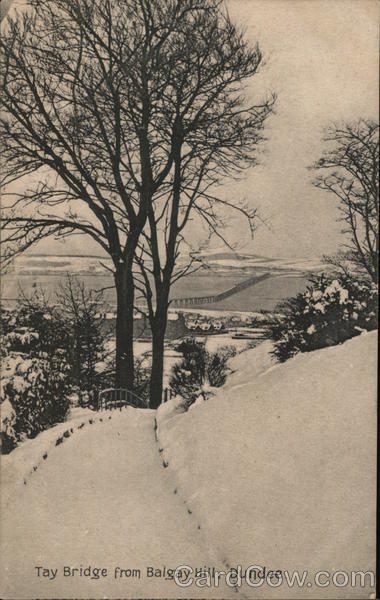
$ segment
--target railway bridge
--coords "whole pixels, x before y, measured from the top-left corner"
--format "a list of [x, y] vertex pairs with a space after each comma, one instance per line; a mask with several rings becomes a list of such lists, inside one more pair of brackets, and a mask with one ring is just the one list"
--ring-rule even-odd
[[181, 307], [188, 307], [209, 304], [223, 300], [253, 285], [270, 277], [271, 273], [265, 273], [258, 276], [253, 276], [246, 280], [235, 285], [221, 293], [217, 294], [196, 297], [192, 297], [173, 299], [171, 303], [172, 307], [180, 308]]

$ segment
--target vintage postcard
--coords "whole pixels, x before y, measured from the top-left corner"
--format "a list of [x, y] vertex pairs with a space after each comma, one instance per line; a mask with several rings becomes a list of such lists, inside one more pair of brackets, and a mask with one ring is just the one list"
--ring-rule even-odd
[[376, 505], [379, 140], [378, 99], [379, 3], [375, 0], [1, 0], [0, 74], [1, 214], [1, 521], [0, 597], [5, 600], [200, 599], [376, 599]]

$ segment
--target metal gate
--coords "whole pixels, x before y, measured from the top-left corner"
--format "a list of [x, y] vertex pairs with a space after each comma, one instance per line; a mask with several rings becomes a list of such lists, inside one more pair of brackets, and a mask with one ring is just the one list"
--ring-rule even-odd
[[110, 388], [103, 390], [99, 393], [98, 404], [100, 410], [104, 410], [121, 409], [129, 405], [138, 408], [148, 408], [149, 404], [148, 401], [141, 398], [136, 394], [128, 389], [118, 388]]

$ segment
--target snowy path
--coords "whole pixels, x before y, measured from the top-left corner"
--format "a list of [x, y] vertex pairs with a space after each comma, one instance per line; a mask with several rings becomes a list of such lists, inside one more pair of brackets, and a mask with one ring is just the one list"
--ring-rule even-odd
[[[163, 468], [154, 433], [154, 411], [140, 411], [129, 408], [121, 413], [113, 413], [112, 419], [78, 431], [61, 445], [52, 449], [42, 466], [12, 499], [7, 511], [7, 520], [2, 523], [3, 569], [1, 598], [114, 598], [163, 597], [168, 598], [193, 597], [232, 597], [237, 595], [231, 590], [180, 589], [174, 582], [163, 577], [147, 577], [147, 567], [174, 569], [182, 563], [196, 567], [204, 565], [219, 566], [207, 550], [194, 515], [189, 514], [179, 495], [175, 494], [170, 469]], [[82, 576], [64, 576], [63, 567], [88, 567], [107, 568], [107, 577], [92, 579]], [[140, 570], [140, 576], [118, 579], [113, 578], [117, 565], [123, 569]], [[54, 580], [44, 576], [35, 567], [59, 570]]]

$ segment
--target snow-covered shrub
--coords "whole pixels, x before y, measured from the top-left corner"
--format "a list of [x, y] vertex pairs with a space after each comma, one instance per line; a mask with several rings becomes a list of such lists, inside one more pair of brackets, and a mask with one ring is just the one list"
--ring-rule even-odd
[[133, 391], [141, 398], [148, 401], [149, 397], [151, 374], [151, 364], [146, 361], [145, 357], [140, 357], [135, 359], [134, 364], [134, 382]]
[[237, 351], [235, 347], [231, 346], [226, 346], [219, 349], [217, 352], [209, 354], [206, 368], [208, 384], [213, 387], [219, 387], [223, 386], [226, 380], [228, 372], [227, 363], [229, 359], [236, 355]]
[[19, 307], [14, 311], [1, 311], [2, 346], [8, 351], [30, 354], [34, 356], [43, 353], [52, 356], [59, 349], [63, 349], [68, 359], [73, 346], [68, 322], [56, 307], [52, 306], [42, 295], [34, 294], [30, 299], [23, 296], [19, 299]]
[[174, 364], [171, 370], [171, 374], [169, 384], [172, 389], [175, 393], [175, 395], [179, 396], [190, 402], [194, 402], [196, 398], [200, 393], [201, 387], [199, 380], [192, 371], [186, 368], [186, 360], [184, 359], [180, 362]]
[[39, 432], [64, 419], [68, 410], [71, 379], [69, 361], [70, 342], [67, 328], [64, 321], [57, 312], [44, 301], [34, 298], [21, 303], [15, 311], [3, 311], [1, 317], [1, 337], [0, 341], [2, 362], [1, 377], [1, 411], [3, 452], [9, 452], [21, 441], [29, 437], [35, 437]]
[[182, 361], [173, 365], [170, 380], [170, 386], [176, 394], [188, 400], [190, 403], [195, 401], [198, 396], [202, 394], [202, 390], [205, 384], [212, 387], [220, 387], [225, 383], [228, 371], [227, 364], [228, 359], [236, 354], [236, 348], [229, 346], [224, 347], [214, 353], [210, 353], [206, 351], [204, 343], [191, 338], [186, 339], [177, 346], [176, 350], [182, 352], [184, 357]]
[[15, 412], [11, 404], [8, 399], [1, 403], [1, 450], [3, 454], [8, 454], [17, 446], [18, 438], [17, 432], [16, 432], [14, 427], [16, 418]]
[[60, 286], [53, 302], [45, 297], [42, 291], [37, 290], [31, 297], [20, 294], [17, 310], [12, 311], [2, 310], [0, 323], [2, 331], [2, 344], [6, 352], [21, 352], [33, 357], [40, 357], [44, 355], [51, 357], [59, 350], [64, 350], [66, 363], [70, 366], [67, 374], [72, 387], [70, 396], [78, 406], [93, 404], [91, 399], [96, 399], [100, 390], [114, 385], [115, 366], [113, 354], [106, 346], [107, 337], [102, 328], [103, 323], [98, 313], [102, 297], [101, 293], [86, 290], [84, 284], [69, 275], [66, 283]]
[[347, 276], [343, 276], [334, 279], [323, 275], [311, 279], [311, 284], [306, 291], [283, 303], [278, 306], [281, 317], [276, 318], [270, 325], [271, 338], [274, 342], [274, 354], [280, 361], [284, 361], [299, 352], [305, 352], [341, 343], [350, 338], [360, 334], [364, 330], [371, 330], [377, 328], [377, 288], [371, 283], [366, 281], [358, 282]]
[[[51, 357], [31, 357], [25, 354], [12, 352], [3, 360], [2, 396], [4, 400], [1, 407], [3, 453], [12, 450], [18, 442], [26, 438], [33, 438], [40, 432], [65, 419], [69, 408], [69, 382], [68, 375], [69, 367], [65, 359], [63, 351], [58, 351]], [[4, 406], [9, 409], [4, 413]]]
[[205, 348], [205, 342], [197, 340], [191, 337], [182, 340], [175, 348], [176, 352], [181, 352], [183, 356], [183, 369], [191, 374], [191, 378], [195, 384], [200, 386], [204, 382], [206, 371], [207, 356], [208, 354]]

